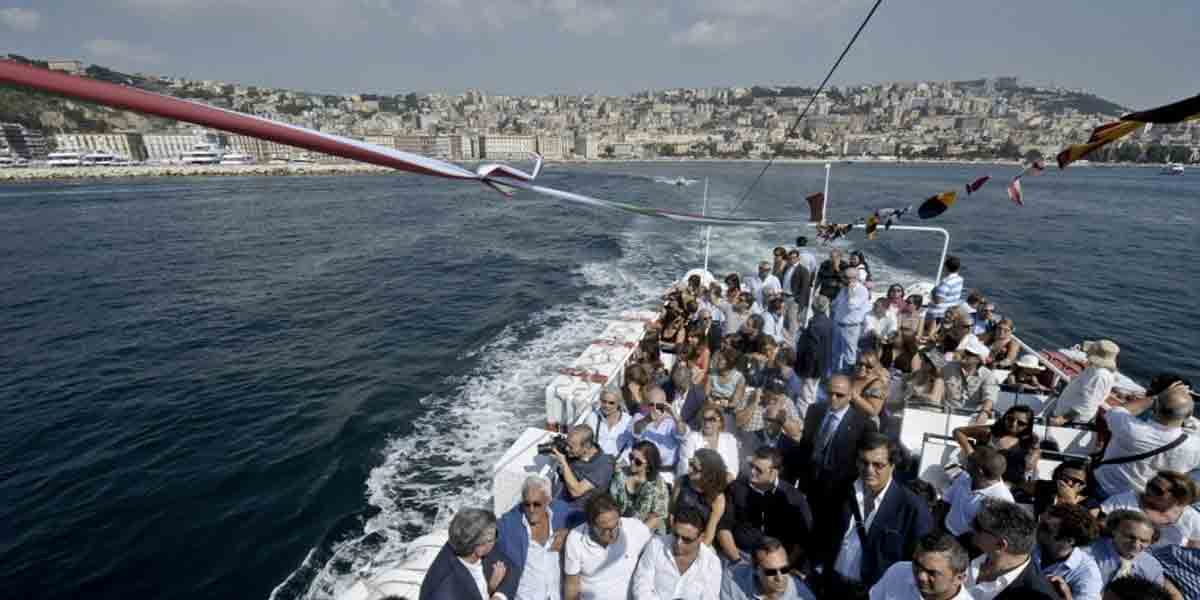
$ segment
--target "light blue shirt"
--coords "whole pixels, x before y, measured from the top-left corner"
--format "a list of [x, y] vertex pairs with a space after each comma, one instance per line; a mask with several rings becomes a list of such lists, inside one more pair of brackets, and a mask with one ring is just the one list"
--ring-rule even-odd
[[838, 326], [860, 326], [866, 316], [871, 311], [870, 292], [863, 286], [859, 284], [842, 288], [836, 297], [832, 306], [832, 318]]
[[[640, 434], [633, 434], [633, 438], [639, 441], [643, 440], [652, 442], [659, 450], [663, 467], [673, 466], [676, 462], [677, 452], [680, 445], [680, 440], [676, 429], [675, 420], [669, 417], [665, 417], [657, 425], [650, 420]], [[639, 414], [633, 420], [633, 424], [649, 418]], [[637, 431], [631, 426], [629, 431]]]
[[[762, 597], [757, 588], [756, 570], [752, 565], [743, 563], [732, 567], [724, 572], [722, 579], [720, 600], [752, 600]], [[816, 596], [799, 577], [793, 575], [789, 579], [789, 587], [777, 598], [781, 600], [816, 600]]]
[[1034, 551], [1034, 559], [1042, 570], [1043, 575], [1061, 577], [1067, 584], [1074, 600], [1100, 600], [1104, 584], [1099, 567], [1089, 554], [1083, 548], [1074, 548], [1068, 558], [1052, 565], [1047, 566], [1040, 558], [1040, 547]]
[[[1111, 581], [1121, 566], [1121, 559], [1114, 546], [1111, 538], [1100, 538], [1085, 550], [1097, 564], [1101, 574], [1102, 581], [1106, 583]], [[1148, 552], [1144, 551], [1135, 556], [1132, 561], [1132, 574], [1144, 577], [1156, 583], [1161, 584], [1164, 577], [1164, 572], [1161, 563]]]
[[942, 300], [942, 304], [948, 307], [956, 305], [960, 303], [964, 282], [963, 278], [957, 273], [953, 273], [944, 277], [940, 283], [933, 289]]

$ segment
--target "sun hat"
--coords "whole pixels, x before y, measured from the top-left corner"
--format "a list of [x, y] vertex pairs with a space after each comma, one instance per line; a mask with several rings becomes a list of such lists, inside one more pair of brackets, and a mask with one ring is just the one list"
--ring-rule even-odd
[[974, 334], [964, 337], [958, 348], [963, 351], [973, 354], [985, 360], [990, 354], [988, 347], [983, 344]]
[[1018, 360], [1014, 366], [1028, 370], [1041, 371], [1045, 369], [1039, 362], [1036, 356], [1032, 354], [1023, 354]]
[[1090, 365], [1115, 370], [1117, 369], [1116, 362], [1116, 358], [1120, 351], [1119, 346], [1110, 340], [1101, 340], [1097, 341], [1086, 341], [1082, 344], [1082, 348], [1087, 355], [1087, 360]]

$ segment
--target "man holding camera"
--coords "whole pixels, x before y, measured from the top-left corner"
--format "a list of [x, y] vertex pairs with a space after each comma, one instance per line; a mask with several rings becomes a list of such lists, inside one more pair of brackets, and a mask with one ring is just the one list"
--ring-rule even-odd
[[580, 523], [584, 504], [594, 493], [607, 491], [614, 471], [614, 458], [602, 453], [595, 443], [593, 430], [587, 425], [577, 425], [570, 430], [563, 443], [556, 444], [550, 450], [550, 455], [557, 459], [561, 485], [559, 497], [570, 505], [567, 520], [567, 526], [572, 527]]

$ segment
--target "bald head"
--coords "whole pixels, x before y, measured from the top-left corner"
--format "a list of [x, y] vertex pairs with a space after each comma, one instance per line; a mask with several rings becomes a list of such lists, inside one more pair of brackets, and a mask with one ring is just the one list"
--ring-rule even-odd
[[1182, 423], [1193, 414], [1195, 407], [1189, 388], [1181, 383], [1175, 383], [1159, 395], [1157, 415], [1159, 421], [1165, 424], [1178, 425]]
[[851, 381], [849, 377], [841, 374], [831, 376], [829, 384], [829, 398], [831, 410], [840, 410], [850, 403], [850, 393]]

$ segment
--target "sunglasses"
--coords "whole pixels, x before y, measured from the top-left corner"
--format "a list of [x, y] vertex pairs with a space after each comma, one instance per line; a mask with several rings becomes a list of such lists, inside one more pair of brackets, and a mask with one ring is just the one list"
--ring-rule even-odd
[[1152, 482], [1146, 486], [1146, 494], [1154, 496], [1166, 496], [1171, 493], [1171, 489], [1169, 487], [1165, 487], [1153, 482]]
[[760, 567], [760, 570], [763, 575], [767, 577], [781, 576], [785, 576], [789, 574], [790, 568], [786, 566], [782, 568], [764, 568]]
[[669, 405], [664, 403], [655, 403], [654, 408], [660, 411], [665, 411], [669, 409]]
[[675, 536], [678, 541], [685, 545], [690, 545], [696, 543], [700, 539], [699, 535], [691, 537], [684, 536], [678, 533], [675, 533]]
[[1077, 478], [1066, 476], [1061, 476], [1057, 479], [1070, 486], [1080, 487], [1086, 485], [1086, 481]]
[[645, 465], [646, 461], [639, 457], [635, 457], [631, 458], [631, 464], [640, 467]]

